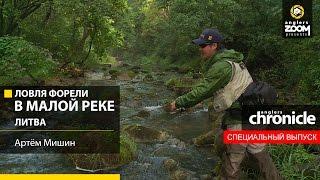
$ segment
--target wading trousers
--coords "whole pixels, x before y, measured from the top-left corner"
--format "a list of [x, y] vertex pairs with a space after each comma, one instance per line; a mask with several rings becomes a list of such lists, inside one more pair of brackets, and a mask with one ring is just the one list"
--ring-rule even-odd
[[217, 153], [220, 157], [222, 162], [220, 172], [220, 179], [225, 180], [236, 180], [240, 179], [241, 165], [242, 162], [247, 155], [250, 155], [254, 157], [253, 159], [257, 161], [251, 163], [258, 163], [259, 168], [262, 178], [266, 180], [281, 180], [282, 178], [274, 164], [272, 159], [268, 153], [265, 148], [265, 144], [223, 144], [223, 130], [220, 130], [216, 138], [216, 147]]

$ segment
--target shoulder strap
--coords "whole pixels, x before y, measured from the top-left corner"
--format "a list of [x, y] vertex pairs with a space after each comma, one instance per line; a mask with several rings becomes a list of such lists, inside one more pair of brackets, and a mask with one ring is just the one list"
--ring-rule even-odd
[[232, 75], [230, 81], [232, 81], [234, 77], [235, 71], [235, 67], [236, 69], [234, 62], [226, 60], [225, 61], [227, 62], [231, 65], [232, 69]]

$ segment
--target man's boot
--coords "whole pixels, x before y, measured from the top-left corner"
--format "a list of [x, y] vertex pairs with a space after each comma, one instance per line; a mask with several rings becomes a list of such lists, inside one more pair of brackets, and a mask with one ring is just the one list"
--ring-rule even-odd
[[279, 172], [274, 164], [272, 159], [269, 154], [266, 150], [264, 150], [258, 153], [252, 154], [258, 161], [260, 171], [264, 179], [265, 178], [267, 180], [282, 180], [282, 178]]
[[241, 164], [245, 156], [246, 149], [247, 148], [243, 146], [238, 144], [225, 144], [226, 151], [222, 155], [222, 166], [220, 175], [222, 180], [239, 180], [241, 171]]

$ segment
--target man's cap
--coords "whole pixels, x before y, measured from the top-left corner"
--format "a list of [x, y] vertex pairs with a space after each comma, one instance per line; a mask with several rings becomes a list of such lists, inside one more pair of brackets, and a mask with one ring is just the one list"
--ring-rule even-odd
[[223, 41], [223, 37], [219, 32], [217, 29], [205, 29], [202, 33], [198, 39], [194, 39], [192, 42], [197, 45], [207, 45], [215, 43], [219, 43], [219, 42]]

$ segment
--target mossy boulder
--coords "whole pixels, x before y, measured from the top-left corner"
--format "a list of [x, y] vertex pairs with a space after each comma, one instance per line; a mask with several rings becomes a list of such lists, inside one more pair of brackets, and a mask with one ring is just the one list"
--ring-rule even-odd
[[127, 133], [137, 142], [143, 143], [160, 142], [166, 141], [169, 137], [168, 133], [160, 131], [150, 128], [139, 125], [130, 125], [126, 127], [125, 126], [124, 131]]
[[175, 78], [172, 78], [167, 81], [165, 83], [166, 86], [171, 89], [172, 88], [176, 86], [176, 85], [180, 83], [179, 79]]
[[120, 163], [122, 164], [126, 164], [130, 162], [136, 158], [137, 154], [137, 146], [133, 139], [128, 136], [129, 135], [123, 134], [120, 138]]
[[132, 76], [131, 78], [128, 73], [121, 73], [119, 74], [118, 74], [116, 79], [123, 81], [128, 81], [132, 80]]
[[154, 79], [152, 75], [151, 74], [147, 74], [144, 78], [143, 80], [146, 81], [153, 81]]
[[127, 135], [125, 134], [121, 134], [120, 139], [120, 153], [118, 154], [69, 154], [68, 156], [70, 157], [77, 169], [87, 171], [93, 172], [100, 171], [106, 171], [117, 168], [132, 161], [136, 158], [137, 154], [137, 147], [133, 140]]
[[146, 110], [142, 110], [138, 112], [135, 116], [143, 118], [146, 118], [150, 116], [150, 112]]
[[139, 66], [134, 66], [130, 68], [130, 70], [136, 73], [139, 73], [141, 71], [141, 67]]
[[187, 180], [192, 178], [192, 174], [191, 173], [187, 171], [182, 169], [179, 169], [174, 172], [173, 173], [171, 177], [171, 179], [176, 180]]
[[177, 161], [176, 161], [172, 159], [167, 159], [163, 161], [163, 164], [164, 168], [168, 170], [168, 171], [172, 171], [177, 170], [178, 166], [179, 166]]
[[112, 75], [113, 75], [117, 76], [120, 72], [119, 71], [115, 69], [111, 69], [110, 71], [109, 69], [109, 74]]

